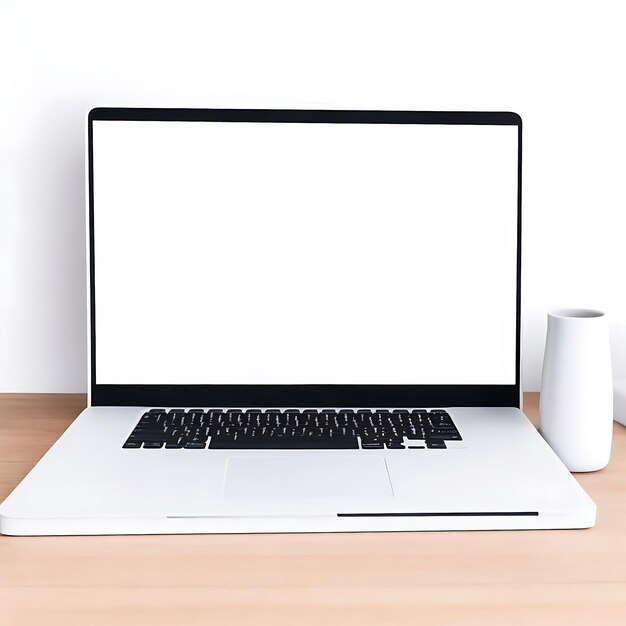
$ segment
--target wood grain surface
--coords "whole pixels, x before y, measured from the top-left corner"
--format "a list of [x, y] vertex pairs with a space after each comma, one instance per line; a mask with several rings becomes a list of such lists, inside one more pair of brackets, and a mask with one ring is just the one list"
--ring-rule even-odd
[[[86, 625], [163, 624], [380, 625], [427, 624], [525, 625], [626, 624], [626, 429], [616, 424], [612, 459], [606, 470], [576, 477], [598, 505], [598, 521], [594, 529], [570, 531], [533, 531], [232, 535], [24, 538], [0, 537], [0, 624], [81, 624]], [[85, 406], [84, 395], [34, 395], [0, 394], [0, 500], [8, 494]], [[526, 413], [536, 420], [538, 394], [525, 394]]]

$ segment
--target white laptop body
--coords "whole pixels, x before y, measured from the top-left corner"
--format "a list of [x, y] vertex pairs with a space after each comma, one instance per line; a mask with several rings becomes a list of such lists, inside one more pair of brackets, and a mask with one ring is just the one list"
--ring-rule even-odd
[[525, 417], [520, 408], [521, 119], [514, 113], [145, 109], [96, 109], [89, 112], [87, 149], [89, 280], [89, 405], [0, 507], [0, 532], [11, 535], [278, 532], [585, 528], [595, 524], [595, 505]]

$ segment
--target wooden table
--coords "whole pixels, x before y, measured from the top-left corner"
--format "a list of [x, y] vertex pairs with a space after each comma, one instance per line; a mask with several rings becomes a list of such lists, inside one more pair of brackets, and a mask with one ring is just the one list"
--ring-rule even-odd
[[[166, 625], [222, 624], [361, 625], [443, 624], [512, 625], [626, 624], [626, 429], [616, 424], [612, 461], [604, 471], [576, 476], [598, 505], [598, 522], [594, 529], [571, 531], [515, 531], [270, 535], [149, 536], [30, 538], [0, 537], [0, 625], [18, 624], [79, 624], [87, 626], [135, 624]], [[0, 400], [0, 501], [7, 495], [86, 404], [83, 395], [1, 395]], [[538, 394], [526, 394], [526, 412], [535, 420]]]

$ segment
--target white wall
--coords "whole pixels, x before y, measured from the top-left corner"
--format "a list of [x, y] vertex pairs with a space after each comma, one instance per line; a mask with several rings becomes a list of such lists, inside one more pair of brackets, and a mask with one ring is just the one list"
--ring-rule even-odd
[[547, 310], [565, 306], [589, 306], [611, 312], [615, 375], [626, 378], [626, 157], [626, 101], [622, 87], [626, 56], [619, 2], [501, 2], [468, 1], [286, 2], [111, 0], [104, 2], [86, 1], [0, 0], [0, 391], [83, 391], [86, 385], [84, 235], [83, 125], [85, 112], [94, 105], [287, 107], [515, 110], [524, 118], [524, 376], [526, 389], [538, 388]]

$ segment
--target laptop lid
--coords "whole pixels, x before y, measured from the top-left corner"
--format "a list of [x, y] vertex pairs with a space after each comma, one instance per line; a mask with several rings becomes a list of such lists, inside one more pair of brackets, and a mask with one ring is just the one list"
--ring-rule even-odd
[[370, 111], [141, 109], [97, 108], [88, 114], [88, 180], [90, 316], [90, 405], [207, 406], [338, 406], [357, 407], [520, 406], [521, 118], [515, 113]]

